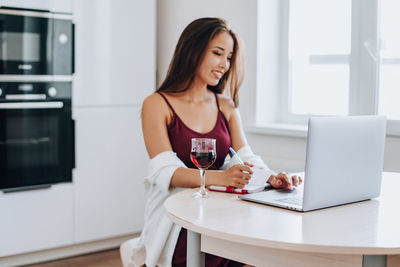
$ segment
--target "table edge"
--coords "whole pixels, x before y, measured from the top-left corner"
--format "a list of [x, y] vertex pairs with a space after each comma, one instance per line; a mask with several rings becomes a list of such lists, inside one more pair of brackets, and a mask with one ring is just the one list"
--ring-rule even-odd
[[[168, 203], [173, 194], [164, 202], [164, 208], [170, 219], [176, 224], [191, 231], [204, 235], [224, 240], [235, 243], [241, 243], [247, 245], [269, 248], [286, 250], [302, 252], [334, 254], [353, 255], [393, 255], [400, 254], [400, 247], [366, 247], [344, 246], [317, 245], [313, 244], [308, 244], [292, 243], [262, 239], [252, 238], [240, 235], [241, 234], [230, 234], [205, 228], [194, 223], [181, 219], [170, 212], [168, 208]], [[192, 190], [191, 188], [186, 190]], [[179, 193], [184, 192], [185, 190]]]

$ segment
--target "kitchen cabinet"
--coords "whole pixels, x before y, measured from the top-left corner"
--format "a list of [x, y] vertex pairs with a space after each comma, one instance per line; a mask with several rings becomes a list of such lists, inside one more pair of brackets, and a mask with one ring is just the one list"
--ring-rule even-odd
[[76, 25], [75, 45], [76, 49], [76, 57], [73, 99], [73, 105], [79, 107], [86, 106], [137, 105], [141, 103], [145, 97], [155, 90], [156, 64], [156, 1], [128, 0], [113, 1], [99, 0], [74, 1], [74, 18]]
[[72, 13], [73, 5], [73, 4], [72, 0], [34, 0], [36, 1], [28, 0], [0, 0], [0, 5], [3, 6], [22, 8], [32, 9], [49, 10], [47, 11], [66, 13]]
[[21, 256], [35, 258], [35, 254], [30, 252], [47, 253], [47, 249], [59, 248], [67, 253], [69, 248], [86, 246], [93, 251], [98, 244], [105, 240], [105, 245], [109, 240], [141, 232], [145, 202], [143, 181], [149, 159], [145, 149], [141, 129], [140, 114], [141, 104], [144, 98], [156, 89], [156, 0], [143, 1], [139, 0], [74, 0], [0, 0], [0, 5], [23, 8], [42, 9], [60, 12], [74, 13], [75, 33], [75, 73], [73, 79], [73, 90], [72, 103], [76, 129], [75, 133], [76, 167], [73, 171], [73, 183], [57, 184], [48, 189], [5, 194], [0, 192], [0, 209], [6, 216], [0, 220], [0, 257], [29, 253]]
[[49, 0], [50, 4], [50, 10], [53, 12], [68, 13], [72, 13], [73, 11], [73, 1], [71, 0]]
[[46, 189], [8, 193], [4, 193], [0, 192], [0, 209], [3, 215], [0, 221], [0, 257], [41, 250], [65, 246], [73, 244], [73, 187], [71, 183], [60, 183]]
[[142, 230], [144, 207], [144, 188], [143, 179], [146, 173], [148, 160], [141, 131], [140, 116], [140, 107], [100, 107], [98, 108], [77, 108], [73, 110], [76, 121], [76, 167], [74, 171], [75, 235], [75, 243], [84, 242], [138, 232]]

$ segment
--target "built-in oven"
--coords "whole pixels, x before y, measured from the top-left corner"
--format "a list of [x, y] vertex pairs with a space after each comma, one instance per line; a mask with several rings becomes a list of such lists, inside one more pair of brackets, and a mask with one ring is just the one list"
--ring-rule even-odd
[[73, 68], [74, 64], [74, 30], [72, 20], [72, 15], [69, 14], [30, 10], [24, 10], [13, 8], [7, 8], [1, 7], [0, 12], [0, 76], [9, 75], [70, 75], [74, 72]]
[[71, 111], [71, 82], [0, 82], [0, 190], [7, 192], [45, 187], [62, 182], [71, 182], [75, 159], [74, 138], [74, 124]]

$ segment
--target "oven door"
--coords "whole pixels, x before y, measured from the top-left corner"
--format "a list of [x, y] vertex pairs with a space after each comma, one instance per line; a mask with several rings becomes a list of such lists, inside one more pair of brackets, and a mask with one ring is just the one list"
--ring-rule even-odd
[[71, 110], [70, 106], [61, 101], [56, 101], [52, 102], [24, 102], [0, 103], [0, 189], [4, 191], [11, 191], [28, 189], [40, 185], [47, 185], [55, 183], [72, 181], [72, 169], [74, 166], [74, 125], [71, 119]]

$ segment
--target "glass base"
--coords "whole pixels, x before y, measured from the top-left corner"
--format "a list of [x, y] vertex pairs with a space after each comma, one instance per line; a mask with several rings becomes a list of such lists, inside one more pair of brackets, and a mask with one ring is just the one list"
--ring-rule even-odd
[[208, 198], [212, 195], [206, 191], [202, 192], [203, 191], [199, 191], [195, 193], [192, 195], [194, 198]]

